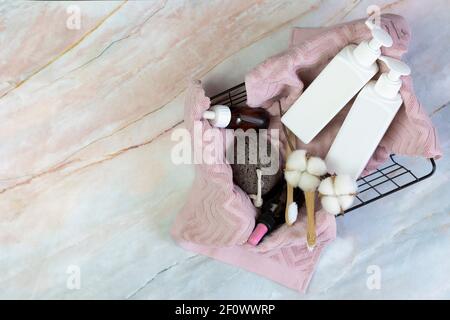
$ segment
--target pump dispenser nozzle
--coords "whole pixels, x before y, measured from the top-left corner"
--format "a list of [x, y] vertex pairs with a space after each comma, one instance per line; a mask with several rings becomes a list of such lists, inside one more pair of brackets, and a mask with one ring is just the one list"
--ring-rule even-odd
[[363, 41], [356, 47], [354, 51], [354, 55], [357, 61], [363, 65], [366, 66], [370, 65], [376, 61], [381, 54], [381, 46], [388, 47], [392, 46], [393, 41], [389, 33], [380, 27], [374, 24], [370, 20], [366, 20], [365, 24], [370, 30], [372, 35], [372, 39], [368, 41]]
[[401, 76], [408, 75], [411, 73], [411, 70], [407, 64], [400, 60], [384, 56], [380, 56], [379, 60], [383, 61], [387, 66], [390, 69], [389, 72], [384, 73], [380, 76], [375, 85], [374, 90], [379, 94], [387, 98], [395, 98], [399, 91], [402, 83], [400, 79]]
[[382, 46], [387, 47], [388, 47], [392, 46], [393, 42], [392, 38], [391, 37], [384, 29], [377, 27], [375, 27], [375, 28], [371, 30], [373, 38], [370, 40], [368, 44], [371, 49], [375, 51], [379, 50]]
[[412, 72], [409, 66], [402, 61], [390, 57], [384, 56], [380, 56], [379, 60], [383, 61], [387, 66], [390, 70], [387, 74], [388, 78], [393, 81], [397, 81], [399, 80], [401, 76], [408, 75]]

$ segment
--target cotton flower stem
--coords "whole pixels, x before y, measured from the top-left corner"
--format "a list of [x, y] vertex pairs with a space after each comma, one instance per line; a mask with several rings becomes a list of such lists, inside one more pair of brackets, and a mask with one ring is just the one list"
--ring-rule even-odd
[[307, 219], [307, 244], [309, 248], [314, 248], [316, 241], [315, 219], [315, 214], [314, 210], [315, 202], [315, 191], [306, 191], [304, 192], [305, 196], [306, 207]]

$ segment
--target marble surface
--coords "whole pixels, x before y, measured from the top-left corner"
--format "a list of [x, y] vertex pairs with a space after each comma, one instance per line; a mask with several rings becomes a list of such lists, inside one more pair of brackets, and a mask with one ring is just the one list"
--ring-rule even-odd
[[[169, 235], [170, 226], [184, 202], [193, 179], [193, 167], [176, 166], [170, 162], [171, 131], [182, 125], [182, 108], [187, 78], [201, 78], [210, 96], [241, 82], [246, 72], [266, 58], [286, 48], [292, 26], [313, 27], [324, 26], [363, 17], [369, 4], [378, 4], [382, 11], [403, 14], [412, 25], [413, 39], [406, 60], [412, 68], [417, 94], [438, 129], [445, 155], [450, 151], [449, 133], [450, 67], [448, 56], [450, 49], [450, 2], [446, 0], [360, 1], [353, 0], [331, 1], [157, 1], [136, 2], [0, 2], [0, 140], [0, 298], [49, 299], [115, 298], [120, 299], [198, 299], [267, 298], [271, 299], [398, 298], [450, 298], [450, 255], [450, 166], [446, 157], [439, 161], [437, 172], [431, 179], [338, 219], [338, 238], [325, 251], [305, 296], [251, 273], [183, 250], [175, 245]], [[66, 22], [72, 13], [66, 10], [71, 5], [79, 6], [80, 28], [68, 28]], [[381, 274], [380, 290], [370, 290], [366, 283], [374, 266]], [[418, 160], [412, 164], [420, 169], [422, 163]]]

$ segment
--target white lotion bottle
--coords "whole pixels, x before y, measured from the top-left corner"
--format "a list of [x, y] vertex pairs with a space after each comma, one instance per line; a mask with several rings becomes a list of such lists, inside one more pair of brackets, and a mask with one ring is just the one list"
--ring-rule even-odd
[[399, 60], [383, 56], [378, 58], [385, 63], [391, 70], [387, 73], [382, 73], [377, 81], [370, 81], [360, 92], [355, 100], [326, 157], [327, 167], [330, 173], [343, 174], [349, 175], [355, 180], [360, 176], [402, 104], [403, 101], [399, 93], [402, 83], [400, 76], [410, 74], [410, 68], [403, 62]]
[[345, 47], [335, 56], [290, 108], [281, 119], [282, 123], [288, 127], [302, 142], [309, 143], [358, 92], [378, 71], [378, 66], [376, 60], [381, 56], [381, 46], [390, 47], [393, 42], [389, 34], [382, 28], [366, 20], [366, 25], [371, 29], [372, 39], [368, 41], [364, 41], [357, 45], [352, 44]]

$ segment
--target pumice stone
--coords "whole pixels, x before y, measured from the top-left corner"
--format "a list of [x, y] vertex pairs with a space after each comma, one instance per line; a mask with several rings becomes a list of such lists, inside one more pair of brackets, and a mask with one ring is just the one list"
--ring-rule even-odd
[[[282, 176], [282, 172], [280, 166], [280, 161], [278, 149], [272, 145], [269, 139], [262, 137], [258, 134], [258, 138], [245, 138], [245, 145], [236, 141], [239, 139], [235, 139], [234, 148], [234, 154], [233, 161], [231, 166], [233, 174], [233, 180], [240, 188], [248, 194], [257, 194], [258, 190], [258, 179], [257, 170], [260, 169], [262, 173], [261, 178], [261, 194], [265, 195], [275, 186]], [[262, 143], [267, 144], [262, 148]]]

